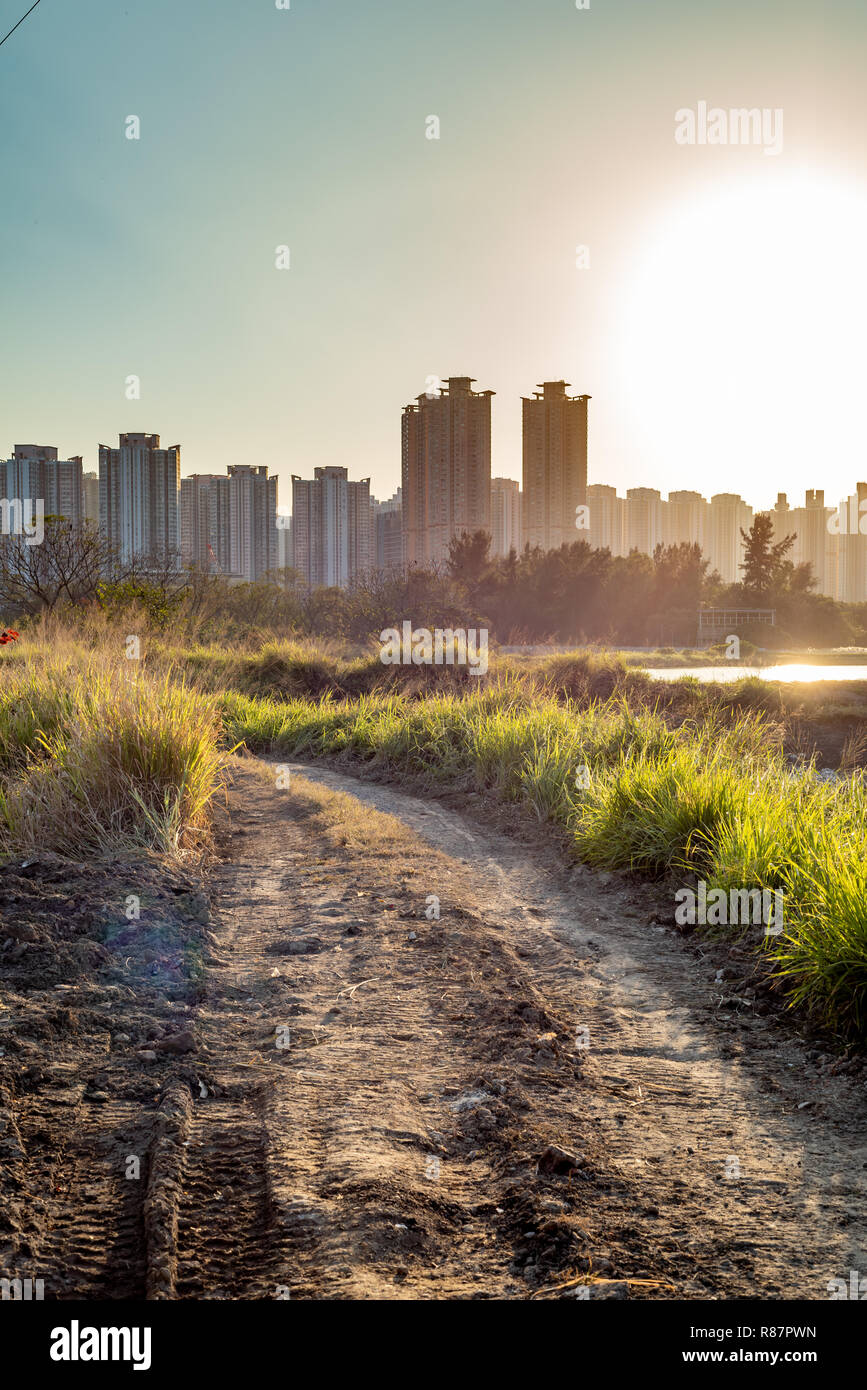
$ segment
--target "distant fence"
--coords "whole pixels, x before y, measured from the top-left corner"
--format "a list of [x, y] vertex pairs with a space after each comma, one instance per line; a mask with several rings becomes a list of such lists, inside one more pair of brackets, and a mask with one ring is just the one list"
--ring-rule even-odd
[[772, 627], [776, 625], [776, 610], [763, 608], [705, 608], [698, 611], [698, 640], [699, 644], [723, 637], [744, 626], [761, 625]]

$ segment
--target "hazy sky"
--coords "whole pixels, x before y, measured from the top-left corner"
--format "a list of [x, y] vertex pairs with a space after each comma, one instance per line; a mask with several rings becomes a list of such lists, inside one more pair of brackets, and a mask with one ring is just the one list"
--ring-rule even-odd
[[[267, 0], [44, 0], [0, 50], [0, 457], [19, 442], [50, 443], [96, 467], [97, 444], [140, 429], [182, 446], [183, 472], [222, 471], [232, 462], [265, 463], [281, 474], [280, 505], [290, 502], [289, 474], [336, 462], [386, 497], [400, 481], [400, 412], [433, 375], [471, 375], [494, 392], [493, 472], [521, 477], [520, 399], [545, 378], [563, 378], [590, 395], [590, 481], [741, 493], [756, 506], [821, 485], [834, 497], [867, 474], [861, 404], [867, 359], [867, 133], [863, 97], [864, 3], [758, 0], [593, 0], [582, 12], [569, 0], [292, 0], [288, 11]], [[675, 143], [675, 111], [708, 106], [783, 109], [783, 150]], [[20, 16], [30, 0], [0, 0], [0, 38]], [[125, 379], [140, 376], [141, 400], [125, 399]], [[290, 246], [291, 269], [275, 268], [277, 246]], [[140, 117], [141, 139], [125, 138], [127, 116]], [[440, 140], [426, 139], [428, 116], [440, 118]], [[576, 268], [576, 246], [589, 247], [589, 268]]]

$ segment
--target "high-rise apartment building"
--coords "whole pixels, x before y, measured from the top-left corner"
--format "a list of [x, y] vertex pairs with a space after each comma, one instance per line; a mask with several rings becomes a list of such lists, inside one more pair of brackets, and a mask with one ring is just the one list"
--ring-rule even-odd
[[15, 445], [11, 460], [0, 460], [0, 493], [4, 498], [35, 501], [42, 499], [44, 516], [62, 516], [78, 528], [84, 519], [83, 473], [81, 456], [60, 461], [56, 447], [37, 445]]
[[133, 561], [163, 565], [178, 564], [180, 557], [180, 445], [161, 449], [159, 434], [125, 433], [120, 435], [118, 448], [99, 444], [99, 522], [101, 531], [123, 564]]
[[278, 481], [276, 476], [270, 478], [267, 466], [239, 464], [228, 466], [228, 508], [229, 554], [231, 572], [249, 582], [255, 581], [267, 572], [276, 570], [278, 561], [277, 509], [278, 497]]
[[230, 481], [228, 475], [194, 475], [180, 479], [180, 532], [181, 558], [184, 565], [206, 573], [222, 573], [227, 575], [232, 572], [230, 541]]
[[581, 539], [575, 523], [577, 506], [586, 504], [588, 438], [588, 395], [566, 396], [567, 381], [542, 382], [540, 390], [522, 401], [523, 427], [523, 471], [522, 526], [524, 543], [547, 550]]
[[781, 542], [786, 536], [793, 534], [793, 509], [790, 507], [785, 493], [778, 493], [775, 505], [769, 512], [772, 522], [772, 531], [774, 544]]
[[491, 479], [491, 556], [503, 558], [507, 557], [513, 548], [519, 554], [523, 547], [522, 534], [522, 498], [518, 482], [512, 479], [496, 477]]
[[4, 461], [4, 497], [35, 500], [40, 497], [45, 503], [45, 514], [51, 514], [45, 495], [48, 484], [46, 473], [47, 467], [56, 464], [58, 453], [57, 447], [31, 444], [14, 445], [11, 459]]
[[747, 532], [752, 525], [753, 509], [737, 494], [717, 494], [710, 498], [708, 543], [705, 552], [710, 571], [717, 571], [725, 583], [741, 582], [743, 578], [742, 564], [744, 549], [741, 531]]
[[441, 562], [447, 558], [450, 539], [465, 532], [490, 531], [491, 468], [491, 391], [474, 392], [471, 377], [450, 377], [438, 393], [420, 395], [414, 404], [406, 405], [402, 419], [402, 501], [405, 562], [409, 565]]
[[678, 545], [683, 543], [698, 544], [704, 550], [707, 544], [708, 518], [708, 503], [699, 493], [692, 491], [675, 491], [670, 493], [664, 508], [663, 525], [664, 544]]
[[832, 560], [831, 564], [833, 585], [832, 596], [843, 602], [857, 603], [867, 601], [867, 535], [861, 534], [860, 527], [862, 523], [867, 527], [867, 482], [857, 482], [855, 492], [844, 502], [842, 524], [839, 518], [835, 521], [835, 533], [830, 534]]
[[626, 553], [630, 552], [634, 549], [642, 553], [652, 555], [657, 544], [664, 543], [663, 520], [663, 506], [660, 491], [649, 488], [635, 488], [627, 490], [626, 527]]
[[371, 521], [370, 564], [372, 568], [382, 571], [401, 570], [403, 562], [402, 490], [399, 486], [391, 498], [383, 500], [371, 499]]
[[587, 503], [589, 514], [589, 529], [576, 530], [576, 539], [583, 539], [595, 549], [608, 549], [613, 556], [625, 555], [625, 531], [626, 501], [617, 496], [616, 489], [610, 485], [594, 484], [587, 487]]
[[309, 586], [345, 587], [357, 576], [371, 568], [370, 541], [371, 532], [369, 479], [349, 481], [346, 467], [315, 467], [312, 481], [292, 475], [293, 499], [292, 506], [294, 567]]
[[791, 557], [795, 564], [809, 563], [819, 592], [830, 593], [829, 581], [830, 541], [827, 525], [827, 519], [834, 509], [825, 507], [824, 490], [811, 489], [806, 491], [804, 509], [796, 509], [793, 528], [797, 536]]
[[99, 521], [99, 482], [98, 473], [94, 471], [83, 472], [82, 479], [82, 508], [85, 521], [94, 527], [98, 527]]
[[293, 520], [291, 515], [279, 512], [277, 520], [277, 568], [281, 571], [294, 569], [294, 553]]
[[834, 506], [826, 506], [823, 490], [806, 490], [804, 507], [790, 507], [785, 493], [778, 494], [776, 505], [770, 512], [773, 522], [774, 541], [778, 542], [788, 535], [795, 535], [795, 541], [787, 556], [795, 564], [810, 563], [817, 591], [843, 602], [862, 602], [867, 600], [867, 536], [859, 530], [860, 514], [858, 509], [862, 501], [867, 505], [867, 484], [860, 482], [851, 496], [842, 500], [842, 519], [837, 499]]
[[774, 543], [778, 543], [788, 536], [794, 535], [795, 540], [786, 557], [795, 564], [810, 563], [817, 592], [839, 597], [841, 582], [840, 564], [846, 547], [839, 547], [836, 534], [829, 534], [828, 520], [836, 508], [825, 506], [824, 490], [806, 490], [804, 507], [790, 507], [785, 493], [778, 494], [776, 505], [769, 513], [772, 519]]

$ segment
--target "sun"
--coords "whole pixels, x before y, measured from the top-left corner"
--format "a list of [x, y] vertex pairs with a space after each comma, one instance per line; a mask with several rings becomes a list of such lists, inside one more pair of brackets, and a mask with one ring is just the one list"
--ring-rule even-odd
[[796, 493], [808, 486], [825, 487], [835, 499], [867, 473], [862, 402], [867, 362], [867, 189], [829, 174], [766, 172], [731, 182], [674, 206], [639, 238], [630, 269], [619, 290], [615, 329], [623, 379], [621, 397], [642, 456], [632, 469], [647, 485], [742, 493], [753, 505], [768, 506], [778, 490]]

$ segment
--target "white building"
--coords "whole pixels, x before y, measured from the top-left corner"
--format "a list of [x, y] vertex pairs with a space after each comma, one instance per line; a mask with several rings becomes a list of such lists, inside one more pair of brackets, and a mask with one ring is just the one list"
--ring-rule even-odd
[[82, 460], [80, 456], [65, 460], [59, 460], [57, 448], [49, 445], [15, 445], [11, 459], [0, 461], [0, 496], [9, 500], [17, 499], [21, 502], [42, 500], [44, 516], [62, 516], [76, 526], [80, 526], [85, 516]]
[[491, 555], [496, 558], [506, 558], [512, 549], [519, 553], [522, 548], [522, 498], [518, 482], [512, 479], [497, 477], [491, 479]]
[[276, 570], [278, 564], [277, 497], [278, 480], [276, 476], [270, 478], [266, 465], [230, 465], [228, 469], [228, 493], [229, 551], [231, 572], [248, 581], [257, 580], [267, 572]]
[[292, 530], [295, 568], [309, 586], [345, 587], [356, 575], [371, 569], [371, 516], [369, 479], [350, 481], [346, 467], [315, 467], [312, 481], [293, 475]]
[[122, 563], [138, 560], [159, 564], [180, 564], [180, 445], [160, 449], [160, 436], [141, 433], [120, 434], [118, 448], [99, 445], [99, 522], [101, 531]]

